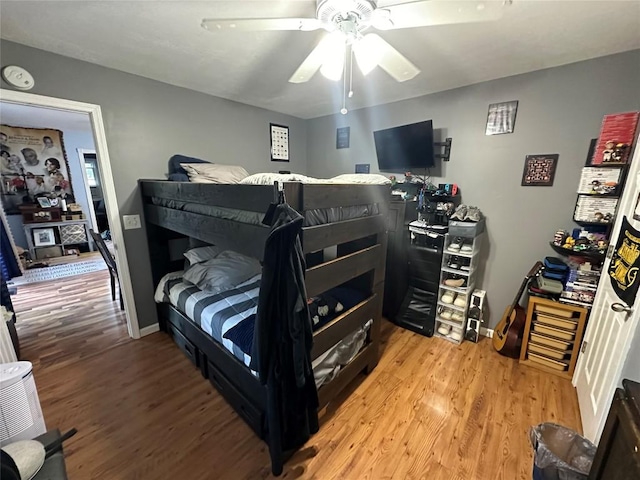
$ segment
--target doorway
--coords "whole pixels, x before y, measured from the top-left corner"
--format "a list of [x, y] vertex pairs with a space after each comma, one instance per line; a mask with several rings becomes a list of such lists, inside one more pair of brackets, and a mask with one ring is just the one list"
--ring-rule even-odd
[[[127, 258], [122, 229], [120, 221], [115, 188], [107, 146], [101, 109], [99, 105], [85, 103], [9, 90], [0, 89], [0, 100], [7, 104], [46, 108], [53, 111], [60, 111], [88, 115], [91, 126], [91, 132], [95, 149], [95, 163], [100, 180], [107, 220], [114, 247], [114, 251], [123, 300], [127, 326], [128, 335], [132, 338], [136, 339], [140, 337], [140, 333]], [[92, 201], [89, 210], [92, 223], [95, 218]], [[81, 176], [85, 184], [87, 183], [86, 172], [83, 167]]]

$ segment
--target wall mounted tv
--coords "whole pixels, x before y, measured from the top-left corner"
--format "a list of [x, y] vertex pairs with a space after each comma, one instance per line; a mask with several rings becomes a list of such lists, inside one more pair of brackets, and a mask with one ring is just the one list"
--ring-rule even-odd
[[420, 122], [386, 129], [373, 132], [379, 169], [381, 171], [404, 171], [414, 169], [423, 169], [433, 167], [435, 163], [434, 154], [432, 120]]

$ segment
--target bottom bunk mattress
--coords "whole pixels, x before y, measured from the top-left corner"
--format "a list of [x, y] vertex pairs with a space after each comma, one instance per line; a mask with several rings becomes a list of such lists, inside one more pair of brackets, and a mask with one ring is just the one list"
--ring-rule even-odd
[[[158, 286], [156, 293], [156, 301], [167, 301], [232, 354], [248, 368], [251, 361], [250, 355], [253, 337], [253, 328], [260, 290], [261, 275], [257, 275], [235, 287], [220, 293], [213, 293], [201, 290], [197, 286], [182, 280], [179, 273], [166, 275]], [[364, 346], [372, 320], [370, 320], [319, 356], [312, 364], [317, 388], [333, 379], [342, 367], [350, 362]], [[354, 294], [353, 290], [343, 289], [342, 293], [344, 305], [338, 303], [341, 308], [337, 310], [333, 304], [334, 315], [324, 315], [321, 320], [318, 316], [318, 310], [323, 313], [329, 309], [324, 305], [312, 310], [313, 326], [315, 331], [342, 311], [350, 308], [361, 301], [365, 294]], [[250, 371], [257, 376], [257, 371]]]

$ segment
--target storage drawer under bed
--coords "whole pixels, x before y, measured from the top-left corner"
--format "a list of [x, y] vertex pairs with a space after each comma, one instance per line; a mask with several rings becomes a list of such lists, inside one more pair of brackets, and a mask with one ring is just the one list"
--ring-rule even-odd
[[210, 362], [207, 362], [207, 372], [209, 380], [228, 402], [232, 405], [235, 410], [247, 423], [256, 433], [260, 438], [264, 438], [265, 434], [264, 421], [264, 414], [238, 390], [232, 384], [218, 368]]
[[191, 361], [196, 367], [201, 368], [202, 366], [202, 358], [201, 353], [197, 347], [189, 340], [169, 321], [167, 324], [167, 333], [172, 337], [174, 341], [183, 352]]

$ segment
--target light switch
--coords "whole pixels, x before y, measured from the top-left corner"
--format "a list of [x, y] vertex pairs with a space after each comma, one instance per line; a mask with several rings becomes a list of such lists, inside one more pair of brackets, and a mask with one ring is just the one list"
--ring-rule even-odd
[[123, 215], [123, 219], [124, 229], [137, 229], [141, 228], [141, 224], [140, 215], [136, 214], [137, 215]]

